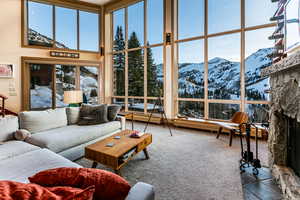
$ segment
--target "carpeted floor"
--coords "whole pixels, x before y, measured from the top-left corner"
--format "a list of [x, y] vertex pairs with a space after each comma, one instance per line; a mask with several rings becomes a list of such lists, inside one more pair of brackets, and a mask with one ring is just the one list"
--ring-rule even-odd
[[[243, 199], [243, 194], [238, 161], [240, 157], [240, 146], [238, 138], [234, 139], [232, 148], [228, 146], [229, 139], [227, 135], [221, 135], [219, 140], [215, 138], [216, 134], [197, 130], [178, 128], [173, 129], [173, 138], [169, 134], [168, 129], [158, 125], [150, 125], [147, 131], [153, 134], [153, 142], [148, 149], [150, 156], [149, 160], [144, 160], [144, 154], [140, 153], [121, 170], [123, 177], [133, 185], [138, 181], [142, 181], [154, 185], [156, 193], [156, 200], [237, 200]], [[266, 165], [266, 142], [260, 142], [260, 155], [263, 165]], [[91, 167], [92, 162], [84, 158], [77, 161], [77, 163], [85, 167]], [[144, 123], [135, 122], [135, 128], [143, 131]], [[99, 164], [98, 168], [113, 171], [108, 168]]]

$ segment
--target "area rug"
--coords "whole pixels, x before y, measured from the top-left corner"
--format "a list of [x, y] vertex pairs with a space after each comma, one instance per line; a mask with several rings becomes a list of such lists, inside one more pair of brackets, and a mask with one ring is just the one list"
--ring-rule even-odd
[[[197, 130], [179, 128], [173, 129], [173, 136], [171, 137], [166, 127], [155, 125], [149, 125], [147, 132], [153, 133], [153, 143], [149, 146], [148, 151], [150, 156], [150, 160], [145, 160], [143, 152], [140, 153], [125, 166], [121, 170], [122, 176], [132, 185], [140, 181], [154, 185], [156, 194], [156, 200], [238, 200], [243, 199], [243, 195], [238, 161], [240, 157], [240, 148], [238, 138], [235, 139], [232, 147], [228, 146], [229, 137], [225, 135], [221, 135], [219, 140], [215, 138], [216, 134]], [[84, 158], [75, 162], [84, 167], [92, 167], [92, 162]], [[145, 123], [135, 123], [136, 130], [143, 130]], [[113, 171], [105, 166], [98, 164], [98, 168]], [[129, 123], [127, 127], [131, 127]]]

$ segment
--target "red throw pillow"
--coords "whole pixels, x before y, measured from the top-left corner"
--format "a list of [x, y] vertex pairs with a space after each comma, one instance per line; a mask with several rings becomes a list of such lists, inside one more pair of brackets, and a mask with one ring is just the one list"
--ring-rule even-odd
[[30, 182], [45, 186], [69, 186], [79, 188], [85, 188], [89, 186], [94, 185], [95, 187], [94, 200], [124, 200], [128, 194], [131, 187], [127, 181], [121, 177], [113, 173], [106, 171], [98, 169], [84, 168], [57, 168], [40, 172], [33, 176], [29, 178]]
[[47, 200], [51, 199], [52, 200], [92, 200], [95, 189], [94, 186], [89, 187], [84, 190], [76, 188], [65, 187], [46, 188], [36, 184], [28, 184], [10, 181], [0, 181], [0, 200], [13, 200], [17, 199], [28, 200]]

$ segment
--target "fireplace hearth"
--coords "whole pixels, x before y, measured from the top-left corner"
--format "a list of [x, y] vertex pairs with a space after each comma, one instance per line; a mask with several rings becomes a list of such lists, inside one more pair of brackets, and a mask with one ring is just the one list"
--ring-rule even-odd
[[300, 51], [298, 51], [285, 59], [263, 70], [262, 75], [266, 76], [270, 76], [271, 95], [270, 118], [270, 130], [268, 143], [269, 153], [269, 165], [272, 170], [272, 173], [281, 188], [285, 199], [291, 199], [293, 200], [300, 199], [300, 121]]

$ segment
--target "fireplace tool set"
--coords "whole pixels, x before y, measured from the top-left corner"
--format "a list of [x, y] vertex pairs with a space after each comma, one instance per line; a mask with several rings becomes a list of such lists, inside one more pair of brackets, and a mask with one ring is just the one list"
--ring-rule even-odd
[[[253, 175], [257, 175], [259, 174], [259, 170], [257, 169], [261, 168], [261, 163], [259, 159], [258, 158], [258, 127], [254, 125], [256, 124], [250, 123], [244, 123], [240, 125], [240, 131], [239, 129], [240, 136], [241, 150], [241, 154], [240, 167], [241, 173], [245, 172], [245, 168], [248, 167], [252, 166], [253, 167], [252, 170]], [[252, 127], [255, 128], [255, 157], [254, 159], [254, 154], [251, 150], [251, 144], [250, 140], [251, 134], [251, 129]], [[246, 149], [244, 150], [243, 138], [242, 129], [245, 129], [246, 135], [245, 134], [246, 145]]]

